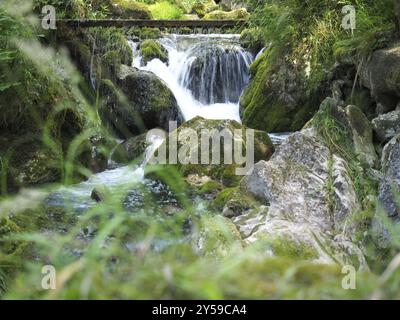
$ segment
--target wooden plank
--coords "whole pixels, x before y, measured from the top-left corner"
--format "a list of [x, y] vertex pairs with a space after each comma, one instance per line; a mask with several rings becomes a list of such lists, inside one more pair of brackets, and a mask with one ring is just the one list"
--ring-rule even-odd
[[243, 25], [246, 21], [244, 20], [138, 20], [128, 19], [96, 20], [61, 19], [56, 21], [69, 27], [77, 28], [98, 27], [134, 27], [173, 28], [230, 28]]

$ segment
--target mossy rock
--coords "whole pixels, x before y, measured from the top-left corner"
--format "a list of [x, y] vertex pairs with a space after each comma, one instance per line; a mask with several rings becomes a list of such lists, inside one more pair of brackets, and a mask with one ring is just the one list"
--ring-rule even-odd
[[153, 19], [152, 15], [146, 4], [139, 2], [128, 0], [111, 0], [111, 10], [114, 17], [125, 19]]
[[211, 207], [223, 213], [224, 216], [231, 218], [242, 214], [246, 211], [256, 207], [258, 205], [258, 201], [254, 197], [238, 187], [232, 188], [227, 188], [223, 190], [218, 194], [213, 202], [212, 201]]
[[168, 63], [168, 54], [166, 49], [158, 42], [154, 40], [144, 40], [140, 45], [140, 49], [142, 56], [142, 61], [145, 66], [148, 62], [149, 62], [154, 59], [158, 59], [165, 63]]
[[261, 29], [255, 28], [251, 28], [249, 29], [245, 29], [241, 32], [240, 37], [240, 43], [242, 47], [247, 49], [249, 50], [255, 55], [261, 51], [264, 46], [264, 40], [263, 38]]
[[141, 39], [141, 40], [152, 39], [159, 39], [162, 35], [162, 33], [160, 29], [156, 28], [145, 27], [141, 28], [136, 28], [134, 27], [130, 29], [129, 30], [127, 34], [129, 35], [133, 35]]
[[119, 135], [125, 138], [129, 138], [135, 135], [140, 134], [154, 128], [160, 128], [168, 130], [169, 125], [169, 121], [177, 121], [179, 125], [183, 121], [183, 117], [173, 94], [166, 84], [166, 83], [150, 72], [139, 70], [133, 67], [121, 65], [117, 77], [116, 83], [109, 81], [103, 81], [101, 91], [106, 98], [101, 107], [101, 114], [104, 120], [111, 124]]
[[251, 16], [250, 15], [245, 8], [240, 8], [227, 12], [220, 10], [216, 10], [211, 12], [204, 15], [204, 20], [242, 20], [247, 19]]
[[218, 5], [216, 4], [214, 0], [210, 0], [206, 1], [199, 1], [194, 4], [191, 9], [191, 13], [194, 14], [195, 14], [201, 18], [203, 18], [206, 14], [218, 9]]
[[235, 249], [242, 248], [242, 240], [239, 232], [234, 224], [227, 218], [220, 216], [212, 216], [204, 215], [197, 222], [195, 231], [191, 241], [195, 251], [199, 254], [207, 256], [223, 257], [227, 255], [231, 249]]
[[240, 101], [240, 111], [242, 118], [243, 124], [249, 127], [270, 132], [291, 132], [300, 130], [312, 117], [317, 110], [323, 99], [327, 96], [329, 91], [327, 84], [311, 89], [307, 87], [308, 79], [305, 73], [304, 66], [296, 65], [282, 57], [272, 48], [267, 48], [253, 63], [250, 68], [250, 72], [251, 78], [249, 84], [245, 89]]
[[133, 161], [135, 161], [139, 163], [144, 160], [144, 155], [146, 149], [149, 145], [146, 138], [147, 134], [146, 133], [128, 139], [120, 144], [118, 146], [114, 151], [111, 158], [115, 162], [124, 164]]
[[303, 242], [297, 242], [293, 239], [282, 237], [275, 237], [277, 238], [268, 239], [267, 242], [273, 252], [274, 255], [280, 257], [285, 257], [297, 260], [311, 260], [316, 259], [320, 256], [316, 249], [310, 246]]
[[[179, 139], [177, 149], [178, 152], [182, 152], [182, 148], [188, 152], [182, 156], [187, 160], [184, 165], [179, 160], [177, 165], [169, 164], [165, 165], [174, 167], [185, 177], [196, 174], [202, 177], [206, 176], [226, 186], [237, 186], [243, 176], [238, 174], [242, 165], [235, 163], [233, 155], [231, 164], [225, 164], [224, 157], [225, 156], [223, 146], [219, 150], [219, 163], [213, 163], [212, 147], [212, 140], [210, 134], [212, 132], [220, 134], [224, 130], [232, 137], [234, 130], [242, 130], [242, 135], [241, 139], [242, 147], [242, 151], [246, 150], [246, 135], [245, 133], [246, 127], [233, 120], [215, 120], [205, 119], [198, 116], [186, 122], [175, 131], [166, 140], [158, 150], [165, 150], [167, 163], [169, 163], [168, 145], [170, 141], [170, 137], [176, 135]], [[273, 145], [267, 133], [255, 130], [254, 133], [254, 163], [263, 160], [268, 160], [272, 155], [274, 151]], [[205, 151], [201, 151], [201, 137], [206, 134], [209, 136], [209, 149]], [[195, 141], [190, 139], [190, 135], [195, 133], [198, 138]], [[157, 162], [157, 154], [151, 162]], [[218, 149], [214, 155], [218, 157]], [[208, 157], [208, 161], [201, 161]], [[219, 139], [221, 144], [224, 139]], [[253, 163], [248, 165], [252, 167]]]

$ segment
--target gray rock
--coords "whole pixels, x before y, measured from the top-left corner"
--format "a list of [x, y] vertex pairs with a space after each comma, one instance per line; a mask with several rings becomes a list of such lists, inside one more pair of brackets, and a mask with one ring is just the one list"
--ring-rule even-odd
[[[331, 234], [345, 231], [345, 220], [360, 208], [356, 197], [353, 184], [347, 173], [344, 160], [335, 155], [331, 155], [329, 149], [316, 138], [311, 128], [305, 131], [296, 133], [289, 137], [277, 150], [269, 162], [261, 161], [255, 165], [253, 173], [243, 179], [242, 184], [245, 190], [253, 194], [257, 197], [266, 199], [270, 204], [269, 215], [276, 217], [284, 218], [297, 223], [306, 223]], [[331, 189], [330, 193], [326, 189]]]
[[372, 120], [372, 125], [375, 133], [380, 142], [385, 142], [393, 138], [396, 134], [400, 133], [400, 111], [393, 111], [388, 113], [383, 114]]
[[380, 108], [381, 112], [387, 112], [395, 109], [400, 99], [400, 82], [398, 76], [400, 72], [400, 46], [398, 43], [393, 45], [389, 48], [375, 51], [369, 61], [363, 63], [360, 72], [360, 78], [363, 85], [371, 90], [371, 94], [377, 102], [381, 104]]
[[234, 220], [246, 241], [250, 243], [263, 238], [285, 237], [299, 244], [313, 249], [319, 255], [317, 260], [328, 262], [350, 263], [355, 257], [361, 267], [366, 265], [362, 252], [351, 240], [355, 237], [355, 229], [350, 221], [354, 214], [360, 210], [360, 204], [356, 196], [353, 183], [347, 171], [345, 161], [337, 155], [331, 153], [329, 149], [318, 137], [313, 127], [295, 133], [279, 146], [270, 161], [261, 161], [256, 164], [252, 174], [242, 179], [241, 188], [271, 204], [262, 214], [251, 211], [242, 216], [238, 217]]
[[351, 106], [347, 106], [345, 110], [348, 123], [350, 130], [355, 152], [367, 163], [372, 167], [375, 167], [378, 163], [378, 159], [376, 151], [373, 142], [373, 132], [372, 127], [370, 122], [364, 114], [358, 107], [350, 105]]
[[397, 198], [400, 193], [400, 135], [397, 135], [386, 145], [383, 151], [382, 160], [382, 171], [384, 172], [384, 176], [379, 187], [379, 199], [381, 204], [388, 215], [390, 217], [398, 219], [400, 218], [400, 206]]

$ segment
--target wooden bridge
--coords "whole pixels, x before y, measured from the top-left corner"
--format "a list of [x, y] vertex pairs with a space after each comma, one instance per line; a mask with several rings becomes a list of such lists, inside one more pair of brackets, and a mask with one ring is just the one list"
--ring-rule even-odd
[[145, 27], [165, 29], [184, 28], [188, 28], [192, 29], [197, 28], [206, 29], [231, 28], [244, 26], [246, 22], [245, 20], [149, 20], [129, 19], [93, 20], [64, 19], [63, 19], [61, 20], [57, 20], [57, 22], [73, 28], [103, 27], [116, 27], [120, 28], [127, 27], [134, 27], [141, 28]]

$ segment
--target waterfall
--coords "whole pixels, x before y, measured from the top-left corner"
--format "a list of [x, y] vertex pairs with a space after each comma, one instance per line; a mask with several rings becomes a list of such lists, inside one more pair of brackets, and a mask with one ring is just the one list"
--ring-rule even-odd
[[239, 45], [239, 35], [220, 35], [216, 34], [206, 35], [181, 35], [171, 34], [160, 39], [161, 45], [167, 50], [169, 58], [169, 64], [164, 63], [156, 58], [143, 67], [137, 44], [131, 43], [134, 54], [133, 65], [140, 69], [150, 71], [166, 82], [173, 93], [186, 121], [198, 115], [210, 119], [233, 119], [240, 122], [239, 109], [239, 99], [249, 79], [248, 73], [250, 64], [253, 60], [253, 56]]

